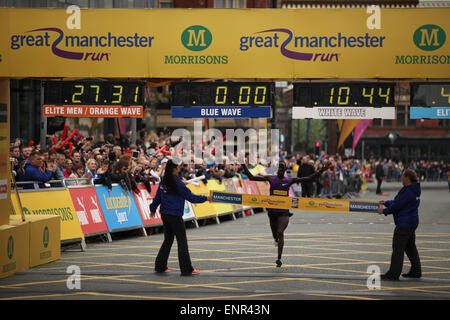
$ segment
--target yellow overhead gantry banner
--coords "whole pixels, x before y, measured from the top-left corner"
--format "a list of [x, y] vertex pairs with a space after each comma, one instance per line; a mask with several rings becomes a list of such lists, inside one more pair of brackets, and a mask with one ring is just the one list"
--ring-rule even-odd
[[[339, 9], [213, 9], [81, 9], [79, 17], [72, 16], [63, 9], [32, 9], [0, 8], [0, 77], [31, 77], [160, 78], [282, 78], [286, 79], [305, 78], [450, 78], [450, 8], [427, 8], [393, 9], [383, 8], [378, 11], [369, 11], [365, 8]], [[70, 21], [78, 21], [80, 29], [72, 29]]]

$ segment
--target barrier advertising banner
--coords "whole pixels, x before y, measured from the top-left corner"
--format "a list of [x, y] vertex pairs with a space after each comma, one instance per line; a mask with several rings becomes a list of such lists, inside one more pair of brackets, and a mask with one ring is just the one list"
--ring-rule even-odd
[[195, 219], [195, 214], [191, 203], [187, 201], [185, 201], [184, 211], [183, 218], [184, 221], [187, 221]]
[[[19, 192], [20, 197], [25, 218], [30, 216], [53, 215], [59, 215], [61, 219], [61, 241], [79, 239], [84, 240], [84, 235], [80, 226], [80, 223], [69, 192], [66, 188], [66, 190], [48, 190], [36, 192]], [[16, 193], [12, 193], [11, 197], [16, 214], [20, 214], [20, 208]]]
[[[217, 216], [217, 210], [213, 203], [207, 201], [203, 203], [192, 203], [192, 207], [194, 211], [194, 213], [197, 219], [203, 218], [206, 217]], [[199, 186], [188, 184], [187, 186], [194, 194], [199, 195], [207, 196], [209, 195], [209, 191], [207, 185], [206, 187], [203, 181], [199, 181]]]
[[118, 231], [124, 229], [129, 229], [142, 227], [143, 223], [137, 206], [133, 196], [130, 192], [126, 193], [120, 185], [113, 185], [112, 188], [111, 194], [109, 194], [108, 187], [104, 186], [95, 186], [96, 191], [106, 223], [110, 232]]
[[151, 192], [150, 194], [144, 184], [138, 184], [138, 187], [141, 193], [140, 194], [133, 193], [134, 197], [140, 213], [143, 223], [145, 227], [150, 226], [155, 226], [162, 225], [161, 215], [158, 208], [155, 215], [155, 219], [150, 217], [150, 210], [149, 205], [153, 202], [153, 198], [155, 197], [158, 185], [151, 185]]
[[244, 192], [242, 192], [248, 194], [259, 195], [260, 193], [260, 192], [256, 183], [256, 181], [252, 181], [248, 179], [242, 179], [243, 188]]
[[259, 191], [259, 194], [264, 195], [270, 195], [270, 186], [268, 182], [256, 181], [255, 182], [257, 187]]
[[95, 187], [92, 186], [88, 187], [75, 187], [73, 188], [69, 187], [69, 191], [72, 199], [73, 204], [75, 209], [84, 235], [96, 234], [108, 232], [108, 228], [96, 193]]

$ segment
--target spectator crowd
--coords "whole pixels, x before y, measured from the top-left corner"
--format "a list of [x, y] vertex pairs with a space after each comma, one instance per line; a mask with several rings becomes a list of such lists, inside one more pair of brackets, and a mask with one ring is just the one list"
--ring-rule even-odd
[[[120, 183], [125, 190], [138, 192], [137, 183], [143, 183], [150, 191], [150, 184], [159, 182], [165, 168], [165, 164], [180, 140], [174, 141], [168, 131], [162, 131], [158, 134], [141, 131], [135, 144], [131, 144], [128, 136], [122, 135], [115, 137], [111, 134], [105, 137], [101, 134], [96, 138], [89, 136], [72, 136], [70, 144], [54, 143], [61, 140], [61, 132], [56, 133], [48, 142], [44, 152], [39, 145], [25, 144], [19, 137], [10, 143], [10, 159], [16, 182], [37, 181], [42, 188], [50, 180], [65, 180], [67, 184], [102, 184], [108, 186], [110, 190], [113, 183]], [[331, 161], [332, 166], [319, 177], [314, 183], [300, 185], [293, 191], [298, 195], [306, 197], [340, 197], [350, 193], [359, 194], [365, 183], [380, 179], [387, 182], [400, 181], [402, 171], [407, 168], [415, 170], [420, 181], [449, 181], [450, 165], [443, 162], [419, 160], [408, 163], [398, 162], [388, 159], [377, 159], [373, 158], [362, 160], [336, 155], [327, 155], [322, 151], [318, 154], [297, 154], [289, 156], [284, 151], [280, 153], [280, 160], [286, 163], [291, 175], [308, 176], [321, 168], [324, 161]], [[199, 164], [191, 163], [184, 164], [180, 172], [180, 178], [186, 181], [203, 175], [205, 184], [210, 179], [220, 180], [240, 176], [246, 178], [239, 164], [216, 164], [213, 156]]]

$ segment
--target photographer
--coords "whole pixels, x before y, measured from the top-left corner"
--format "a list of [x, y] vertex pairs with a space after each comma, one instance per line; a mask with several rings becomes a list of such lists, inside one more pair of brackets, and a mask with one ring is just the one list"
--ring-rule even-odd
[[136, 193], [141, 193], [137, 186], [136, 182], [130, 171], [130, 165], [128, 161], [122, 159], [117, 162], [114, 168], [114, 170], [111, 176], [112, 183], [119, 183], [127, 194], [129, 191], [133, 191]]

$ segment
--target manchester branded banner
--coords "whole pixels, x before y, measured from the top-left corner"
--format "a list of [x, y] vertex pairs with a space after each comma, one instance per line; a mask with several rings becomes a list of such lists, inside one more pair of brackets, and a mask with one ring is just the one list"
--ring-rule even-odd
[[261, 78], [271, 79], [332, 78], [449, 78], [448, 67], [450, 63], [450, 8], [382, 8], [377, 12], [367, 12], [366, 8], [311, 8], [287, 10], [273, 9], [175, 9], [171, 10], [159, 9], [146, 10], [134, 9], [81, 9], [82, 29], [67, 29], [67, 20], [73, 18], [63, 9], [33, 9], [1, 8], [0, 15], [0, 77], [115, 78]]
[[246, 194], [240, 194], [224, 192], [220, 192], [210, 191], [214, 202], [248, 205], [255, 207], [295, 210], [320, 211], [355, 213], [368, 213], [373, 214], [378, 212], [379, 202], [352, 200], [331, 199], [311, 198], [306, 198], [279, 196], [273, 196]]
[[100, 233], [104, 233], [108, 232], [108, 230], [104, 216], [97, 195], [96, 191], [94, 187], [90, 186], [91, 187], [69, 187], [69, 191], [71, 196], [74, 207], [84, 235], [96, 234]]
[[97, 194], [109, 231], [112, 232], [124, 229], [129, 229], [142, 227], [143, 223], [140, 214], [133, 196], [130, 192], [126, 193], [120, 185], [113, 185], [111, 195], [106, 186], [95, 186]]
[[[220, 182], [214, 179], [210, 179], [212, 180], [208, 180], [207, 187], [209, 191], [225, 191], [226, 193], [226, 187], [224, 183], [225, 182], [218, 183]], [[220, 215], [234, 212], [234, 209], [232, 205], [224, 203], [214, 203], [214, 205], [217, 211], [217, 214]]]

